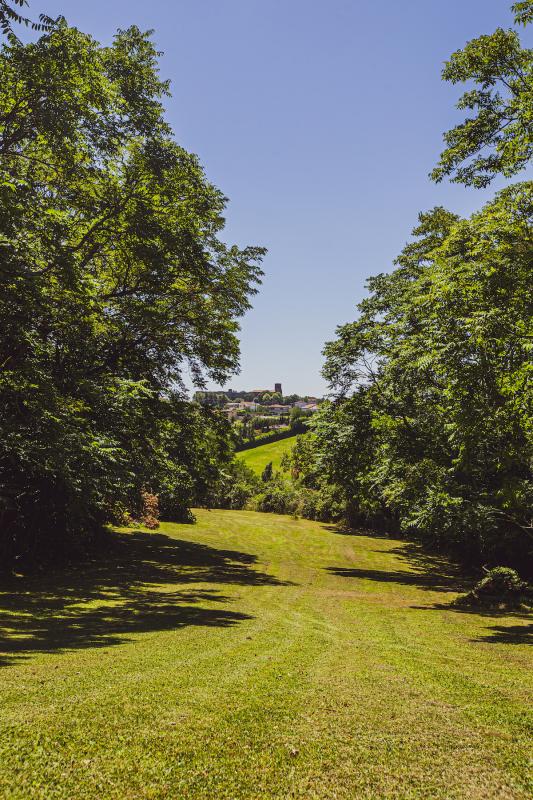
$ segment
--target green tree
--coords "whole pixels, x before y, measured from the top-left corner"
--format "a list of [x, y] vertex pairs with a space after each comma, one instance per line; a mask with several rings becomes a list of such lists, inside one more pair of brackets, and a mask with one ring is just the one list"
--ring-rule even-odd
[[[533, 436], [530, 380], [532, 343], [531, 266], [533, 259], [533, 183], [527, 182], [510, 187], [466, 221], [439, 207], [420, 215], [414, 241], [407, 245], [390, 274], [376, 276], [368, 281], [369, 295], [359, 306], [358, 320], [338, 328], [337, 339], [326, 346], [324, 374], [337, 396], [333, 402], [324, 404], [314, 420], [317, 465], [324, 476], [342, 492], [346, 511], [354, 518], [388, 518], [388, 524], [414, 530], [445, 547], [456, 549], [465, 559], [523, 565], [531, 562], [533, 531], [531, 516]], [[477, 114], [444, 135], [448, 146], [432, 176], [438, 181], [446, 174], [469, 185], [486, 186], [496, 174], [513, 175], [530, 161], [532, 154], [532, 52], [521, 48], [516, 32], [499, 30], [491, 36], [481, 36], [453, 55], [443, 71], [444, 80], [474, 82], [475, 88], [465, 94], [458, 105]], [[524, 1], [513, 6], [518, 24], [531, 22], [533, 3]]]
[[345, 488], [347, 502], [355, 510], [378, 515], [386, 512], [405, 529], [414, 528], [443, 545], [458, 547], [465, 556], [475, 559], [524, 558], [532, 544], [529, 513], [532, 497], [530, 464], [532, 452], [531, 399], [527, 386], [532, 338], [530, 286], [531, 280], [533, 195], [531, 182], [509, 188], [469, 220], [458, 220], [439, 209], [421, 217], [417, 242], [408, 246], [398, 261], [399, 267], [389, 275], [380, 275], [369, 282], [370, 296], [360, 304], [359, 320], [339, 328], [337, 340], [326, 347], [325, 374], [340, 398], [317, 419], [317, 435], [323, 467]]
[[[177, 144], [163, 115], [162, 101], [169, 85], [158, 77], [157, 53], [149, 37], [134, 27], [118, 33], [111, 47], [103, 47], [85, 34], [62, 24], [28, 46], [12, 40], [0, 53], [0, 264], [2, 275], [0, 353], [0, 547], [12, 555], [33, 549], [50, 550], [54, 539], [60, 547], [73, 536], [111, 518], [116, 508], [132, 506], [142, 487], [169, 497], [171, 485], [189, 486], [181, 499], [192, 497], [196, 467], [183, 460], [187, 444], [198, 448], [201, 437], [190, 431], [204, 425], [206, 417], [188, 407], [182, 387], [185, 369], [201, 389], [207, 378], [221, 384], [239, 366], [238, 319], [248, 308], [258, 280], [263, 249], [227, 246], [220, 240], [226, 198], [207, 181], [198, 160]], [[213, 434], [229, 437], [229, 428], [210, 424]]]
[[268, 482], [272, 479], [273, 473], [273, 467], [272, 462], [269, 462], [265, 467], [262, 473], [261, 478], [264, 483]]
[[291, 429], [297, 432], [301, 433], [306, 430], [306, 421], [309, 415], [297, 406], [290, 409], [289, 422]]
[[515, 23], [517, 24], [526, 25], [533, 22], [533, 0], [522, 0], [513, 4], [512, 9], [515, 14]]
[[[452, 83], [466, 83], [474, 85], [462, 95], [456, 107], [471, 114], [463, 122], [444, 134], [446, 148], [431, 175], [434, 180], [439, 181], [450, 175], [453, 181], [480, 187], [487, 186], [498, 173], [511, 178], [527, 165], [533, 153], [533, 50], [522, 47], [516, 31], [498, 28], [493, 34], [481, 36], [467, 43], [464, 48], [454, 53], [444, 67], [443, 79]], [[529, 0], [513, 5], [516, 23], [526, 25], [533, 20], [533, 3]]]

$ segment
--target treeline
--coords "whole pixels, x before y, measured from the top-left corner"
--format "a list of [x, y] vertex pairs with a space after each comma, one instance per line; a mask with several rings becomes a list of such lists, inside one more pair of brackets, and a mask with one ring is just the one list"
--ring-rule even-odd
[[[531, 386], [533, 341], [533, 183], [528, 181], [508, 186], [467, 220], [439, 207], [420, 214], [412, 239], [397, 259], [393, 271], [371, 278], [356, 320], [338, 328], [336, 339], [326, 345], [324, 373], [333, 395], [312, 419], [312, 432], [298, 439], [285, 472], [262, 485], [241, 473], [237, 482], [248, 508], [299, 514], [315, 519], [335, 520], [418, 536], [474, 565], [500, 564], [518, 567], [523, 575], [533, 576], [533, 415]], [[432, 176], [437, 182], [446, 177], [468, 186], [487, 187], [496, 176], [511, 177], [530, 164], [533, 153], [533, 50], [522, 48], [517, 31], [499, 29], [493, 34], [475, 39], [453, 55], [442, 72], [446, 81], [470, 84], [458, 104], [469, 116], [445, 135], [446, 148]], [[521, 2], [514, 5], [517, 24], [533, 21], [533, 2]]]
[[226, 403], [242, 401], [255, 402], [266, 405], [271, 403], [291, 406], [299, 401], [316, 403], [321, 400], [313, 396], [301, 396], [296, 394], [286, 395], [282, 395], [280, 392], [264, 390], [256, 391], [244, 391], [228, 390], [227, 392], [217, 391], [198, 391], [194, 393], [193, 399], [198, 403], [204, 405], [209, 405], [217, 407], [223, 407]]
[[[293, 428], [287, 426], [280, 430], [276, 430], [272, 432], [260, 433], [255, 436], [255, 438], [246, 440], [240, 443], [238, 442], [235, 448], [236, 452], [242, 451], [255, 448], [269, 443], [282, 440], [287, 438], [294, 437], [296, 432]], [[299, 423], [299, 426], [303, 427], [303, 423]]]
[[[392, 272], [371, 278], [356, 320], [338, 328], [336, 340], [326, 345], [324, 373], [334, 396], [316, 416], [312, 451], [303, 470], [308, 484], [318, 491], [335, 491], [350, 522], [372, 522], [419, 535], [473, 563], [511, 564], [533, 572], [532, 396], [533, 185], [528, 181], [509, 186], [469, 219], [462, 219], [440, 207], [420, 215], [413, 239], [401, 253]], [[448, 82], [469, 84], [457, 107], [467, 112], [467, 119], [445, 134], [445, 149], [432, 176], [437, 182], [446, 177], [468, 186], [487, 187], [495, 176], [511, 177], [532, 162], [533, 145], [533, 51], [522, 47], [516, 30], [499, 30], [471, 41], [445, 64], [443, 76]], [[533, 21], [533, 2], [521, 2], [514, 5], [517, 24]]]
[[237, 452], [255, 447], [306, 432], [313, 414], [296, 406], [290, 409], [290, 413], [277, 416], [264, 416], [247, 414], [233, 422], [232, 429], [234, 445]]
[[0, 57], [0, 558], [3, 564], [53, 557], [90, 536], [105, 523], [138, 518], [156, 495], [163, 515], [186, 520], [190, 504], [204, 497], [232, 456], [230, 426], [211, 411], [188, 402], [181, 375], [186, 369], [199, 387], [206, 378], [221, 384], [239, 367], [238, 323], [259, 283], [262, 248], [226, 246], [220, 237], [226, 198], [208, 182], [197, 159], [177, 144], [164, 117], [162, 103], [169, 85], [159, 77], [156, 51], [149, 37], [134, 27], [117, 33], [112, 45], [106, 48], [60, 19], [34, 43], [23, 45], [10, 29]]

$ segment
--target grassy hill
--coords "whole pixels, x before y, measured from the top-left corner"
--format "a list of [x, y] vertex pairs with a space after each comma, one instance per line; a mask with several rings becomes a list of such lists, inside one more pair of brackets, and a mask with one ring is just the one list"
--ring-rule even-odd
[[239, 452], [235, 455], [239, 458], [258, 474], [261, 474], [268, 463], [272, 462], [274, 471], [279, 469], [282, 456], [292, 448], [295, 442], [295, 437], [290, 437]]
[[529, 797], [527, 778], [531, 716], [530, 625], [524, 615], [460, 612], [449, 605], [461, 583], [446, 562], [427, 558], [413, 544], [365, 535], [344, 535], [313, 522], [251, 512], [199, 511], [197, 526], [164, 524], [159, 532], [121, 533], [105, 558], [54, 576], [4, 581], [0, 593], [0, 762], [0, 796], [5, 800], [112, 800], [126, 798], [161, 800], [357, 799], [494, 800]]

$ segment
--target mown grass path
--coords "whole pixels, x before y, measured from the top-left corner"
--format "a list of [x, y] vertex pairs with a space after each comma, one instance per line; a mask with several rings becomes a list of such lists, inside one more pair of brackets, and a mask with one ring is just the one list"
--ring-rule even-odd
[[399, 798], [483, 799], [528, 798], [532, 698], [531, 623], [524, 614], [501, 616], [459, 612], [448, 607], [460, 583], [446, 563], [424, 557], [414, 546], [387, 538], [341, 534], [316, 523], [250, 512], [199, 511], [197, 526], [165, 524], [159, 533], [132, 532], [118, 537], [107, 558], [54, 577], [12, 580], [0, 592], [0, 797], [12, 799], [192, 798], [206, 800], [272, 798]]

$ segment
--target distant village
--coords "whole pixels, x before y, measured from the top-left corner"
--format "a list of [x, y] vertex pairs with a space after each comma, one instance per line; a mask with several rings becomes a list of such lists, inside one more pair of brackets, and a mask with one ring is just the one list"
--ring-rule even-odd
[[264, 428], [272, 429], [300, 418], [309, 416], [317, 411], [322, 400], [313, 396], [283, 395], [282, 383], [275, 383], [273, 389], [257, 389], [238, 391], [231, 389], [223, 392], [219, 391], [200, 391], [195, 393], [194, 400], [203, 405], [207, 405], [218, 408], [232, 421], [244, 420], [252, 418]]

